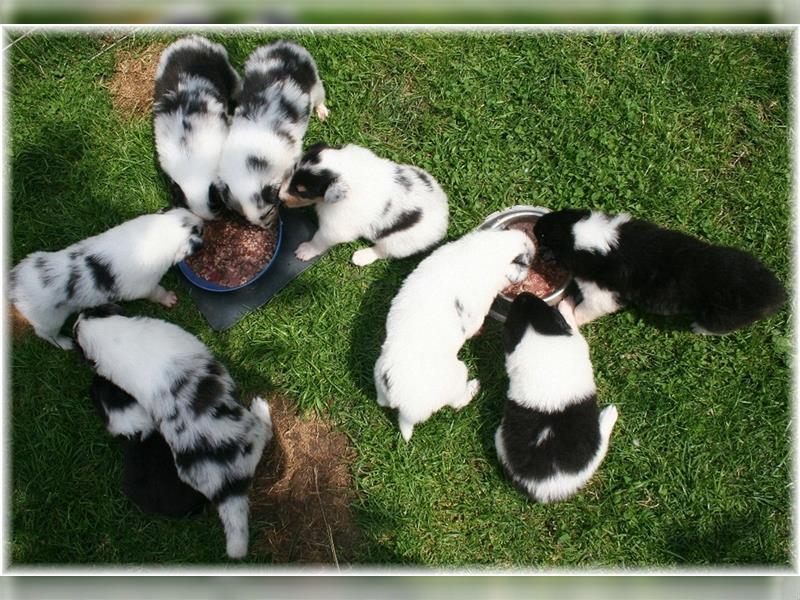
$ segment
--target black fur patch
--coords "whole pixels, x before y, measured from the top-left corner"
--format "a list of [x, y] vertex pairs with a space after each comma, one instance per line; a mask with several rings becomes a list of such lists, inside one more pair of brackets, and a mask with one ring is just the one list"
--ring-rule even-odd
[[233, 496], [244, 496], [246, 495], [251, 482], [251, 478], [248, 476], [226, 481], [218, 491], [213, 495], [212, 502], [217, 505], [221, 503], [225, 500]]
[[[213, 183], [209, 185], [208, 192], [208, 209], [215, 215], [220, 213], [224, 206], [224, 202], [223, 193], [218, 186]], [[202, 233], [194, 230], [196, 226], [192, 226], [192, 234], [199, 235]]]
[[109, 412], [122, 411], [136, 403], [136, 399], [121, 388], [117, 386], [107, 379], [97, 374], [93, 378], [90, 390], [90, 395], [93, 401], [98, 415], [103, 421], [106, 426], [109, 424]]
[[223, 418], [227, 418], [236, 421], [241, 420], [243, 413], [243, 409], [241, 406], [234, 404], [221, 404], [214, 407], [211, 413], [213, 417], [218, 419]]
[[390, 197], [390, 199], [388, 199], [383, 209], [381, 216], [384, 217], [389, 213], [393, 205], [393, 201]]
[[65, 294], [67, 300], [71, 300], [75, 295], [76, 289], [81, 277], [80, 269], [75, 265], [71, 265], [69, 275], [65, 287]]
[[170, 387], [170, 393], [174, 398], [182, 391], [189, 382], [189, 376], [185, 374], [173, 381]]
[[321, 159], [320, 155], [323, 150], [334, 148], [325, 143], [321, 142], [313, 145], [308, 148], [302, 158], [300, 163], [318, 164]]
[[[595, 394], [567, 406], [562, 412], [546, 413], [522, 406], [511, 400], [507, 400], [502, 425], [502, 438], [511, 472], [518, 477], [526, 479], [543, 480], [557, 473], [578, 473], [594, 458], [600, 445], [599, 415]], [[549, 429], [550, 433], [539, 443], [540, 436]]]
[[277, 136], [281, 138], [289, 145], [294, 145], [297, 141], [294, 135], [290, 132], [278, 126], [273, 127], [273, 131]]
[[173, 180], [169, 178], [169, 187], [171, 196], [172, 204], [175, 207], [188, 208], [188, 202], [185, 194], [180, 186]]
[[83, 251], [79, 249], [80, 250], [74, 250], [69, 253], [69, 257], [71, 260], [75, 260], [81, 256], [82, 256], [83, 252]]
[[110, 295], [114, 294], [116, 284], [116, 280], [108, 262], [96, 255], [90, 255], [85, 258], [86, 264], [92, 276], [95, 287], [98, 291], [105, 292]]
[[43, 287], [49, 287], [53, 282], [55, 278], [51, 268], [45, 256], [38, 256], [34, 262], [34, 266], [38, 273], [40, 281]]
[[544, 335], [572, 335], [572, 330], [557, 308], [548, 306], [544, 301], [532, 294], [526, 292], [517, 296], [510, 307], [504, 326], [504, 347], [507, 354], [512, 353], [523, 337], [529, 326], [538, 333]]
[[458, 316], [461, 317], [463, 313], [464, 309], [464, 307], [460, 299], [456, 298], [454, 302], [455, 309]]
[[406, 191], [410, 190], [412, 186], [412, 181], [405, 175], [405, 171], [402, 167], [398, 166], [395, 169], [394, 177], [394, 181], [398, 184], [402, 186]]
[[381, 375], [382, 382], [384, 386], [384, 389], [388, 391], [389, 390], [391, 389], [391, 383], [388, 375], [388, 371], [383, 371]]
[[248, 170], [253, 171], [267, 171], [269, 168], [269, 162], [265, 158], [253, 155], [247, 157], [246, 163]]
[[175, 453], [175, 462], [178, 467], [182, 469], [190, 469], [195, 463], [202, 462], [211, 462], [221, 465], [225, 465], [235, 460], [240, 453], [241, 449], [238, 442], [234, 440], [219, 445], [215, 445], [206, 438], [200, 437], [192, 448], [181, 451]]
[[423, 212], [417, 208], [412, 210], [406, 210], [400, 213], [391, 224], [386, 227], [379, 230], [375, 233], [375, 239], [379, 239], [410, 228], [417, 224], [421, 218]]
[[[290, 182], [289, 190], [290, 194], [301, 198], [312, 199], [319, 199], [323, 198], [329, 186], [337, 179], [337, 175], [328, 169], [324, 169], [319, 172], [313, 172], [306, 168], [301, 168], [295, 172]], [[303, 187], [305, 191], [299, 191], [298, 187]]]
[[301, 110], [289, 101], [284, 96], [280, 96], [278, 103], [279, 109], [283, 117], [287, 120], [293, 123], [297, 123], [300, 119], [302, 115]]
[[302, 91], [307, 94], [310, 92], [317, 80], [313, 67], [306, 56], [299, 54], [289, 46], [282, 45], [270, 49], [269, 56], [282, 60], [281, 70], [289, 77], [294, 80]]
[[102, 305], [85, 310], [81, 313], [84, 319], [105, 318], [110, 316], [121, 315], [123, 314], [121, 307], [119, 305], [111, 303], [107, 303]]
[[429, 190], [433, 191], [433, 185], [431, 180], [429, 176], [425, 172], [417, 168], [412, 169], [414, 172], [427, 188]]
[[212, 376], [202, 377], [197, 384], [194, 394], [191, 400], [191, 405], [194, 412], [197, 415], [204, 413], [211, 409], [216, 403], [219, 398], [224, 394], [224, 389], [218, 378]]

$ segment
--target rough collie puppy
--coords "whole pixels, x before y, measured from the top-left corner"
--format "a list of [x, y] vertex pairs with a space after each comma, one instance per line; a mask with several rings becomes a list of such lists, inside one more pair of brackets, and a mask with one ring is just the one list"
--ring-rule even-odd
[[447, 231], [448, 209], [447, 196], [433, 177], [417, 167], [398, 164], [379, 157], [368, 149], [354, 145], [332, 148], [324, 144], [317, 144], [306, 152], [290, 179], [285, 180], [279, 197], [289, 208], [314, 204], [318, 216], [319, 228], [312, 240], [297, 247], [296, 256], [302, 260], [309, 260], [336, 244], [350, 242], [363, 237], [373, 242], [374, 246], [356, 251], [351, 260], [360, 267], [381, 258], [401, 258], [426, 250], [441, 240]]
[[407, 441], [411, 438], [415, 424], [426, 421], [433, 413], [446, 406], [458, 409], [467, 405], [479, 390], [478, 379], [468, 379], [468, 368], [457, 356], [462, 345], [480, 329], [494, 299], [502, 289], [525, 278], [534, 255], [534, 247], [528, 236], [519, 230], [504, 231], [477, 231], [442, 246], [421, 262], [407, 278], [391, 304], [386, 324], [386, 338], [374, 369], [378, 405], [398, 409], [398, 422], [403, 438]]
[[552, 251], [556, 259], [573, 273], [582, 299], [574, 311], [579, 325], [632, 304], [657, 315], [691, 314], [695, 319], [693, 330], [699, 333], [725, 334], [775, 313], [785, 301], [784, 289], [774, 275], [753, 256], [737, 249], [710, 244], [682, 233], [664, 229], [645, 221], [633, 219], [625, 213], [613, 216], [594, 211], [569, 209], [546, 214], [537, 221], [534, 231], [540, 247]]
[[21, 318], [31, 325], [37, 335], [64, 349], [73, 347], [69, 337], [60, 335], [60, 329], [69, 315], [82, 309], [120, 300], [147, 299], [171, 308], [177, 301], [175, 293], [166, 290], [158, 283], [169, 268], [193, 253], [202, 245], [203, 220], [186, 209], [178, 208], [163, 212], [137, 217], [98, 235], [86, 239], [57, 252], [33, 252], [10, 271], [10, 302]]
[[145, 513], [177, 517], [195, 514], [201, 511], [208, 501], [204, 496], [180, 480], [170, 449], [147, 412], [134, 398], [105, 378], [96, 374], [91, 384], [90, 394], [98, 414], [108, 430], [122, 444], [124, 459], [123, 493]]
[[271, 227], [277, 217], [278, 194], [281, 183], [290, 173], [302, 150], [302, 140], [306, 132], [311, 108], [322, 121], [329, 115], [324, 103], [325, 91], [313, 59], [306, 49], [293, 42], [279, 41], [256, 49], [246, 61], [243, 88], [223, 151], [220, 175], [226, 186], [224, 199], [229, 207], [242, 215], [253, 225]]
[[156, 75], [153, 113], [156, 151], [159, 163], [169, 180], [173, 202], [177, 206], [188, 207], [191, 211], [205, 219], [214, 219], [222, 205], [218, 176], [220, 154], [228, 132], [229, 109], [240, 88], [239, 76], [230, 64], [225, 48], [196, 34], [177, 41], [165, 49], [161, 56]]
[[507, 475], [518, 489], [532, 499], [541, 502], [561, 500], [571, 496], [587, 482], [606, 455], [612, 429], [617, 419], [617, 410], [612, 404], [598, 413], [596, 391], [587, 343], [578, 331], [571, 306], [563, 300], [556, 309], [533, 295], [524, 293], [515, 298], [505, 324], [506, 367], [510, 383], [504, 416], [495, 436], [495, 443], [498, 457]]
[[202, 342], [177, 326], [160, 320], [145, 317], [127, 318], [119, 314], [118, 307], [105, 306], [80, 315], [74, 327], [74, 337], [79, 348], [101, 376], [108, 379], [132, 396], [150, 416], [171, 450], [180, 479], [201, 493], [215, 505], [224, 526], [227, 552], [231, 558], [240, 558], [246, 554], [248, 543], [248, 503], [247, 494], [251, 479], [265, 445], [273, 435], [268, 405], [262, 398], [255, 398], [247, 411], [238, 400], [234, 383], [224, 366], [217, 361]]

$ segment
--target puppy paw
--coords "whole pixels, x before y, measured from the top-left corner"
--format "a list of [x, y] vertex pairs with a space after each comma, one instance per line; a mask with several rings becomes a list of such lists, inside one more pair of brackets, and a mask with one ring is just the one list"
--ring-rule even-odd
[[52, 339], [52, 341], [55, 345], [64, 350], [70, 350], [74, 347], [73, 341], [69, 338], [65, 336], [58, 336]]
[[302, 261], [307, 261], [319, 255], [319, 253], [314, 246], [307, 242], [306, 242], [299, 245], [295, 252], [295, 256]]
[[171, 308], [175, 306], [178, 302], [178, 297], [174, 291], [166, 291], [161, 297], [159, 301], [160, 304], [167, 308]]
[[323, 104], [319, 104], [315, 109], [316, 114], [320, 121], [325, 121], [328, 117], [330, 113], [329, 109]]
[[707, 329], [695, 321], [691, 326], [692, 331], [697, 334], [704, 335], [716, 336], [720, 335], [724, 335], [723, 333], [719, 333], [711, 331]]
[[357, 266], [366, 266], [376, 261], [380, 256], [376, 253], [374, 249], [370, 247], [371, 248], [364, 248], [357, 251], [353, 254], [352, 259], [353, 264]]

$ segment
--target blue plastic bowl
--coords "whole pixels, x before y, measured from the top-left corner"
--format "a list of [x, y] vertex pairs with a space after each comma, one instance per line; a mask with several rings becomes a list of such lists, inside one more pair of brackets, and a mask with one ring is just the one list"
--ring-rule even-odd
[[212, 292], [232, 292], [243, 288], [255, 282], [267, 273], [277, 257], [281, 247], [283, 228], [282, 218], [278, 217], [277, 238], [277, 242], [270, 261], [252, 278], [246, 282], [238, 286], [232, 287], [226, 287], [203, 279], [194, 272], [184, 260], [176, 264], [185, 277], [194, 285], [201, 289]]

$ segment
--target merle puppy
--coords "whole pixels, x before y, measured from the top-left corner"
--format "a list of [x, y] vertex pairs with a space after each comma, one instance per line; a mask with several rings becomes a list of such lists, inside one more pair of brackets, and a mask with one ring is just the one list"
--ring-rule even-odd
[[339, 148], [332, 148], [324, 144], [316, 144], [306, 152], [291, 177], [281, 187], [280, 199], [290, 208], [314, 204], [320, 226], [311, 240], [300, 245], [295, 252], [299, 259], [308, 260], [324, 252], [333, 245], [349, 242], [363, 237], [374, 243], [372, 247], [360, 249], [353, 254], [352, 262], [362, 267], [382, 258], [402, 258], [428, 249], [444, 237], [448, 223], [448, 197], [433, 177], [418, 167], [400, 164], [379, 157], [369, 150], [352, 144]]
[[564, 499], [574, 494], [588, 481], [605, 457], [613, 427], [617, 419], [617, 410], [612, 404], [599, 412], [588, 346], [575, 324], [571, 305], [562, 300], [558, 308], [548, 306], [544, 301], [529, 293], [522, 293], [515, 299], [509, 311], [504, 330], [507, 370], [510, 384], [503, 418], [495, 436], [497, 454], [506, 474], [518, 489], [532, 499], [543, 503]]
[[168, 178], [174, 205], [188, 208], [204, 219], [215, 219], [222, 204], [218, 175], [220, 155], [229, 127], [229, 112], [241, 86], [240, 78], [229, 62], [225, 47], [193, 34], [170, 45], [162, 53], [156, 74], [154, 103], [153, 107], [155, 142], [159, 164]]
[[149, 415], [135, 399], [110, 381], [96, 374], [89, 391], [98, 414], [108, 430], [121, 444], [124, 454], [123, 493], [145, 513], [177, 517], [200, 513], [208, 499], [180, 479], [169, 447]]
[[[234, 559], [246, 555], [248, 543], [248, 491], [252, 477], [265, 445], [273, 435], [268, 404], [263, 399], [256, 397], [248, 411], [239, 403], [234, 383], [226, 369], [197, 338], [175, 325], [156, 319], [143, 317], [129, 318], [120, 315], [118, 306], [107, 305], [80, 315], [74, 326], [74, 335], [78, 348], [99, 374], [130, 394], [153, 422], [171, 450], [180, 479], [201, 493], [215, 505], [225, 530], [227, 554]], [[133, 414], [142, 412], [137, 408]]]
[[713, 245], [682, 233], [661, 228], [651, 223], [622, 214], [613, 216], [594, 211], [570, 209], [545, 214], [536, 222], [534, 232], [540, 248], [550, 250], [556, 259], [573, 273], [582, 298], [574, 313], [579, 325], [632, 304], [657, 315], [691, 314], [694, 318], [693, 330], [698, 333], [725, 334], [775, 313], [785, 301], [785, 292], [779, 281], [762, 263], [748, 253], [733, 248]]
[[302, 150], [302, 140], [307, 130], [311, 109], [315, 110], [320, 121], [328, 117], [328, 110], [324, 105], [325, 91], [312, 56], [301, 46], [291, 41], [280, 41], [258, 48], [247, 58], [243, 88], [224, 147], [219, 175], [225, 184], [225, 201], [229, 207], [247, 219], [251, 224], [267, 228], [273, 225], [277, 217], [278, 194], [281, 183], [290, 173]]
[[59, 332], [68, 315], [83, 309], [119, 300], [148, 299], [170, 308], [178, 301], [175, 293], [164, 289], [159, 282], [169, 268], [195, 252], [202, 246], [203, 220], [182, 207], [160, 213], [140, 216], [102, 233], [55, 252], [34, 252], [17, 264], [10, 273], [10, 301], [14, 310], [14, 325], [20, 329], [31, 325], [38, 336], [64, 349], [72, 348], [71, 340]]

